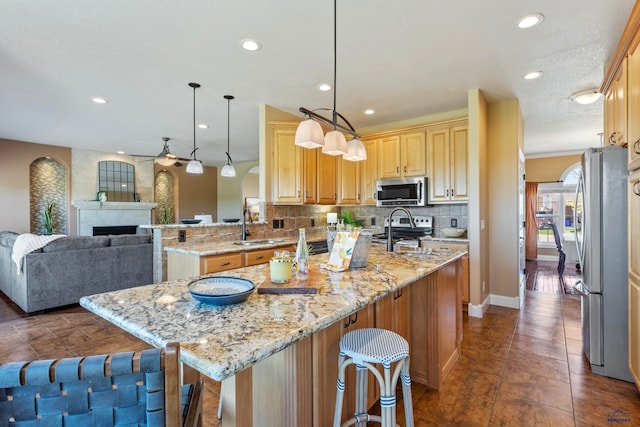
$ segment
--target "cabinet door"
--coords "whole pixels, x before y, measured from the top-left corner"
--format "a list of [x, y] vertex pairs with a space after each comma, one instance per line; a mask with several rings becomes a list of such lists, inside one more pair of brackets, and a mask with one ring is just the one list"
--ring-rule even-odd
[[628, 93], [628, 119], [627, 127], [628, 135], [628, 148], [629, 170], [640, 168], [640, 46], [636, 46], [635, 51], [628, 56], [628, 79], [627, 83]]
[[400, 167], [401, 158], [400, 153], [400, 136], [392, 136], [379, 139], [378, 142], [378, 174], [380, 179], [391, 178], [396, 178], [401, 176]]
[[378, 162], [377, 157], [377, 140], [371, 140], [367, 141], [363, 141], [363, 143], [367, 152], [367, 160], [360, 162], [361, 178], [361, 203], [368, 205], [375, 205], [377, 193], [376, 190], [376, 182], [378, 178], [377, 166]]
[[402, 166], [401, 175], [405, 177], [418, 176], [426, 176], [425, 137], [425, 132], [413, 132], [415, 133], [405, 134], [400, 136], [401, 145], [401, 162]]
[[428, 168], [427, 169], [429, 193], [429, 203], [450, 201], [450, 184], [449, 175], [450, 155], [449, 140], [450, 132], [449, 128], [429, 130], [427, 134], [427, 160]]
[[243, 258], [242, 254], [238, 252], [238, 253], [219, 255], [204, 256], [200, 258], [201, 262], [201, 274], [206, 274], [220, 272], [242, 267], [243, 265]]
[[622, 63], [620, 75], [616, 82], [614, 100], [614, 126], [615, 136], [609, 141], [613, 144], [621, 146], [625, 146], [628, 142], [627, 125], [627, 59], [625, 58]]
[[452, 201], [467, 201], [469, 197], [468, 190], [467, 176], [468, 158], [468, 126], [458, 126], [451, 128], [450, 136], [450, 182], [450, 197]]
[[337, 166], [337, 161], [335, 156], [332, 156], [318, 152], [318, 172], [317, 176], [318, 182], [318, 204], [336, 204], [337, 196], [337, 180], [336, 176]]
[[349, 161], [341, 158], [338, 161], [338, 174], [340, 181], [339, 180], [338, 203], [341, 204], [359, 204], [361, 199], [360, 194], [360, 162]]
[[639, 390], [640, 390], [640, 169], [637, 169], [631, 173], [629, 180], [628, 203], [628, 224], [629, 296], [629, 363], [630, 371]]
[[293, 125], [292, 127], [277, 127], [272, 130], [273, 156], [273, 200], [277, 203], [288, 203], [299, 204], [302, 202], [301, 187], [301, 151], [300, 147], [295, 145], [295, 133], [296, 129]]
[[304, 168], [303, 191], [303, 200], [305, 204], [315, 204], [317, 200], [317, 160], [319, 149], [303, 149]]
[[380, 300], [375, 303], [375, 324], [377, 328], [390, 330], [399, 334], [408, 341], [410, 340], [409, 325], [409, 288], [405, 287]]

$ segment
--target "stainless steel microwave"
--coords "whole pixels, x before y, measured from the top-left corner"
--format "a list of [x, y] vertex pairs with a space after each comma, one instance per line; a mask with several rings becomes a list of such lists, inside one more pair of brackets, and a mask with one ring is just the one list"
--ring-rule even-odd
[[406, 206], [427, 206], [427, 200], [426, 191], [427, 177], [411, 177], [409, 178], [387, 179], [377, 181], [377, 197], [376, 206], [381, 207]]

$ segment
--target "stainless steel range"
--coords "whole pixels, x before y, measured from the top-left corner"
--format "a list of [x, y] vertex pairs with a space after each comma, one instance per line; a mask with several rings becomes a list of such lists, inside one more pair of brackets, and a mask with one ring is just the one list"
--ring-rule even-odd
[[[394, 240], [410, 241], [414, 240], [416, 245], [417, 245], [421, 237], [431, 236], [433, 232], [433, 216], [413, 216], [414, 221], [416, 226], [412, 229], [408, 215], [402, 216], [402, 213], [399, 213], [393, 217], [391, 226]], [[385, 218], [385, 231], [386, 232], [372, 236], [374, 240], [381, 243], [386, 243], [389, 227], [388, 218]]]

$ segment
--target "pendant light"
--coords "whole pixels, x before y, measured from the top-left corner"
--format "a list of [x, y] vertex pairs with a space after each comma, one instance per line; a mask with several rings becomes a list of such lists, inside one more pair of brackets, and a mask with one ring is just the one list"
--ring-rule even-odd
[[[300, 123], [296, 131], [295, 144], [307, 148], [313, 148], [322, 147], [322, 153], [336, 156], [341, 154], [345, 160], [355, 161], [366, 160], [366, 150], [353, 126], [341, 114], [336, 111], [336, 106], [337, 58], [337, 0], [334, 0], [334, 53], [333, 100], [332, 119], [328, 119], [315, 112], [302, 107], [298, 110], [305, 114], [306, 119]], [[323, 132], [318, 120], [331, 125], [333, 129], [323, 137]], [[353, 137], [348, 144], [343, 132], [352, 135]], [[338, 116], [347, 125], [345, 126], [338, 123]], [[318, 110], [328, 110], [325, 107]]]
[[224, 95], [224, 99], [228, 100], [228, 108], [227, 145], [227, 150], [226, 154], [227, 158], [227, 164], [222, 168], [221, 172], [221, 176], [226, 177], [235, 177], [236, 173], [235, 168], [231, 165], [232, 161], [230, 154], [230, 147], [229, 149], [230, 143], [230, 101], [234, 99], [234, 96], [230, 95]]
[[201, 87], [201, 85], [197, 83], [191, 83], [187, 84], [193, 89], [193, 150], [191, 153], [192, 158], [187, 165], [186, 170], [187, 173], [198, 174], [203, 174], [203, 167], [201, 161], [196, 159], [196, 153], [197, 149], [196, 144], [196, 118], [195, 93], [197, 88]]

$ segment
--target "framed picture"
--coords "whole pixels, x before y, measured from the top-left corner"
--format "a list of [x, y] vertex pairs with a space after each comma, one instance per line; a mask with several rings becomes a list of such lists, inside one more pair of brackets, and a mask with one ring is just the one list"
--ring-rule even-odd
[[259, 198], [247, 197], [245, 199], [245, 209], [249, 209], [250, 214], [253, 221], [259, 221], [260, 216], [259, 207]]

